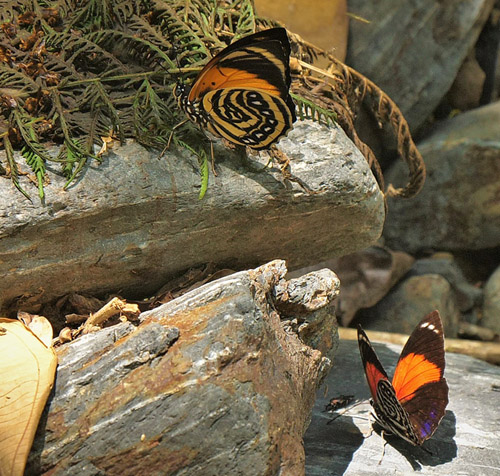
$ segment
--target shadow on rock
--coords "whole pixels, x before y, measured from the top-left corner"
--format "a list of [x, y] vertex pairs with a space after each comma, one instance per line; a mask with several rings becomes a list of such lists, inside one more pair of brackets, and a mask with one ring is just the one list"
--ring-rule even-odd
[[322, 461], [320, 465], [326, 474], [339, 475], [344, 474], [352, 460], [355, 452], [360, 448], [363, 443], [364, 437], [361, 431], [354, 423], [352, 417], [342, 415], [338, 418], [332, 421], [327, 416], [322, 417], [315, 415], [311, 427], [315, 429], [307, 434], [304, 443], [308, 449], [306, 456], [306, 474], [313, 474], [309, 471], [308, 464], [308, 460], [314, 460], [316, 466], [319, 461]]
[[454, 413], [448, 410], [432, 438], [424, 443], [421, 447], [415, 447], [398, 437], [391, 435], [386, 437], [387, 444], [393, 447], [407, 459], [414, 471], [420, 471], [423, 466], [438, 466], [452, 461], [457, 455], [457, 446], [454, 439], [456, 432], [456, 418]]

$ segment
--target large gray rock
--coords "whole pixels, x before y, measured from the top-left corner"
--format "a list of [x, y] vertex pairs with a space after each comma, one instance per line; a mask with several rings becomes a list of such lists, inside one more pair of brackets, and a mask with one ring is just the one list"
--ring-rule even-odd
[[[428, 248], [451, 250], [479, 250], [500, 246], [500, 210], [499, 204], [500, 190], [500, 101], [463, 114], [447, 121], [437, 127], [434, 133], [418, 146], [427, 166], [427, 180], [419, 195], [407, 201], [389, 200], [389, 211], [384, 232], [387, 246], [412, 253]], [[387, 182], [396, 182], [406, 176], [406, 170], [395, 163], [387, 174]]]
[[458, 325], [461, 316], [454, 290], [450, 284], [443, 276], [436, 274], [425, 274], [410, 276], [399, 283], [382, 299], [373, 307], [359, 311], [357, 318], [364, 328], [374, 330], [410, 334], [425, 315], [436, 309], [441, 313], [446, 337], [457, 337]]
[[[383, 197], [364, 158], [339, 127], [327, 128], [316, 123], [299, 121], [289, 135], [280, 142], [280, 147], [291, 159], [291, 173], [316, 193], [308, 194], [295, 182], [284, 183], [278, 166], [263, 169], [268, 160], [265, 154], [245, 160], [237, 154], [218, 147], [215, 152], [218, 177], [210, 176], [209, 189], [204, 199], [199, 201], [200, 179], [195, 158], [170, 151], [162, 157], [133, 143], [117, 148], [99, 167], [92, 162], [78, 182], [66, 192], [62, 191], [64, 179], [51, 173], [51, 183], [47, 185], [45, 205], [31, 204], [21, 196], [7, 180], [0, 180], [0, 309], [22, 295], [27, 311], [30, 297], [32, 302], [44, 301], [74, 291], [98, 294], [119, 290], [126, 294], [147, 295], [157, 290], [167, 278], [195, 266], [210, 262], [239, 269], [258, 265], [278, 256], [286, 259], [292, 269], [366, 247], [380, 236], [384, 220]], [[22, 184], [35, 195], [33, 187], [24, 176]]]
[[[54, 390], [49, 400], [32, 449], [26, 472], [27, 476], [153, 475], [268, 475], [299, 476], [304, 473], [303, 435], [309, 423], [316, 390], [331, 365], [331, 355], [338, 343], [336, 320], [332, 313], [325, 312], [320, 324], [317, 313], [322, 309], [331, 309], [330, 304], [338, 292], [339, 283], [333, 272], [326, 270], [289, 281], [283, 279], [287, 271], [283, 261], [277, 260], [253, 270], [240, 272], [205, 285], [151, 311], [143, 313], [139, 327], [126, 323], [84, 336], [58, 349], [59, 364]], [[317, 345], [311, 347], [281, 319], [289, 321], [299, 314], [306, 328], [311, 314], [316, 327]]]
[[[445, 376], [449, 386], [449, 403], [444, 417], [434, 436], [423, 445], [431, 454], [394, 437], [388, 437], [389, 444], [385, 448], [385, 454], [382, 459], [383, 441], [377, 433], [371, 433], [371, 407], [367, 401], [331, 423], [327, 424], [332, 416], [323, 411], [330, 398], [341, 394], [354, 396], [360, 400], [368, 400], [369, 393], [359, 354], [357, 341], [341, 341], [338, 350], [335, 365], [318, 391], [311, 424], [305, 434], [306, 476], [330, 476], [335, 475], [356, 476], [381, 475], [404, 476], [416, 474], [425, 476], [440, 475], [495, 476], [500, 468], [500, 425], [499, 414], [500, 394], [497, 389], [500, 378], [500, 367], [463, 355], [447, 353]], [[378, 355], [388, 374], [392, 376], [401, 348], [395, 345], [374, 344]]]
[[393, 0], [383, 1], [349, 0], [349, 11], [367, 19], [370, 23], [351, 20], [346, 63], [362, 73], [385, 91], [399, 106], [413, 131], [417, 129], [433, 111], [450, 88], [462, 63], [475, 43], [493, 5], [495, 0], [461, 0], [436, 2], [435, 0]]
[[500, 265], [489, 278], [484, 287], [484, 297], [483, 316], [481, 322], [482, 325], [491, 329], [500, 334]]
[[454, 300], [462, 313], [470, 311], [475, 307], [479, 307], [482, 305], [483, 293], [481, 289], [469, 283], [455, 260], [451, 254], [443, 253], [439, 253], [428, 258], [423, 258], [414, 262], [406, 277], [432, 274], [436, 275], [440, 275], [446, 279], [453, 290]]

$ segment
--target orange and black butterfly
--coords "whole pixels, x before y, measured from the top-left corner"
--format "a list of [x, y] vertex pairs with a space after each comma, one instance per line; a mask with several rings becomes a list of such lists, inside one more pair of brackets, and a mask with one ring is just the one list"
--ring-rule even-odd
[[232, 143], [259, 150], [268, 148], [289, 132], [296, 119], [295, 106], [289, 94], [291, 80], [289, 64], [290, 45], [285, 28], [272, 28], [245, 37], [229, 45], [208, 62], [189, 89], [183, 84], [177, 84], [174, 90], [174, 95], [180, 107], [191, 121], [217, 136], [224, 138]]
[[372, 397], [371, 403], [375, 411], [377, 421], [383, 429], [404, 439], [414, 445], [420, 445], [433, 435], [445, 413], [448, 402], [448, 386], [443, 376], [445, 361], [443, 326], [438, 311], [433, 311], [420, 322], [411, 335], [403, 349], [396, 367], [393, 379], [391, 384], [365, 332], [358, 325], [358, 343], [366, 376]]

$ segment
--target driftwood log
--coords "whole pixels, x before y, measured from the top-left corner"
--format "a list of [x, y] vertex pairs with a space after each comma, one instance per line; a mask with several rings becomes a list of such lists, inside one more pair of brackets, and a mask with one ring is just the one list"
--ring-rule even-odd
[[[468, 355], [485, 361], [493, 364], [500, 365], [500, 343], [494, 342], [484, 342], [462, 339], [445, 338], [445, 351], [450, 352]], [[408, 339], [408, 335], [377, 331], [369, 331], [371, 340], [375, 342], [383, 342], [404, 345]], [[348, 328], [341, 328], [339, 331], [340, 338], [348, 340], [353, 340], [357, 341], [357, 330]]]
[[338, 295], [339, 282], [334, 273], [326, 269], [288, 281], [283, 278], [287, 271], [283, 261], [275, 261], [254, 270], [237, 273], [205, 285], [140, 316], [140, 326], [125, 323], [83, 336], [58, 348], [59, 364], [55, 387], [38, 430], [27, 467], [26, 475], [196, 475], [240, 474], [261, 476], [277, 474], [295, 476], [304, 474], [303, 435], [309, 423], [316, 390], [329, 369], [337, 342], [337, 327], [330, 303]]

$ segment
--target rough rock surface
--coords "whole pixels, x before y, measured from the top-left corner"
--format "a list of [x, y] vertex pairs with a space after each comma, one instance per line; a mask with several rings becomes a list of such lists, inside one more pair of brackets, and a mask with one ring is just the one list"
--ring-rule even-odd
[[253, 270], [240, 272], [205, 285], [151, 311], [143, 313], [139, 327], [126, 323], [84, 336], [58, 349], [59, 365], [55, 387], [38, 430], [27, 467], [26, 475], [164, 475], [221, 475], [225, 474], [298, 476], [304, 473], [303, 435], [308, 425], [316, 389], [332, 363], [325, 355], [337, 347], [338, 337], [335, 318], [331, 312], [323, 314], [322, 325], [317, 326], [318, 347], [310, 347], [280, 319], [292, 319], [274, 309], [301, 309], [302, 325], [308, 326], [307, 308], [317, 325], [317, 311], [327, 308], [338, 292], [339, 282], [333, 272], [324, 270], [287, 282], [285, 262], [277, 260]]
[[349, 0], [349, 11], [370, 21], [368, 23], [352, 20], [346, 62], [381, 87], [399, 106], [413, 131], [417, 129], [433, 111], [450, 88], [462, 63], [475, 43], [494, 3], [494, 0], [462, 0], [437, 2], [433, 0], [410, 0], [375, 2], [363, 0]]
[[372, 308], [360, 310], [356, 321], [361, 323], [365, 329], [410, 334], [423, 317], [435, 309], [440, 310], [446, 337], [457, 337], [458, 323], [461, 316], [456, 301], [456, 297], [452, 287], [444, 277], [436, 274], [411, 276], [398, 284], [380, 301]]
[[[371, 407], [368, 402], [352, 409], [347, 414], [327, 425], [332, 416], [323, 411], [330, 398], [341, 394], [354, 396], [360, 400], [368, 400], [369, 392], [363, 370], [356, 341], [341, 341], [334, 367], [318, 391], [311, 424], [305, 434], [306, 476], [354, 476], [383, 475], [404, 476], [416, 474], [425, 476], [440, 475], [494, 476], [500, 472], [500, 424], [498, 384], [500, 380], [500, 368], [467, 356], [447, 353], [445, 376], [449, 386], [449, 404], [445, 415], [435, 434], [424, 445], [432, 454], [396, 438], [389, 436], [383, 459], [383, 441], [377, 433], [371, 433]], [[392, 375], [401, 350], [400, 346], [375, 344], [377, 353], [388, 374]]]
[[[500, 194], [500, 110], [500, 101], [460, 115], [441, 124], [430, 137], [418, 145], [427, 166], [427, 180], [420, 194], [410, 200], [389, 200], [389, 211], [384, 231], [387, 246], [412, 253], [428, 248], [451, 250], [479, 250], [500, 246], [500, 209], [498, 205]], [[395, 163], [386, 176], [387, 182], [396, 182], [408, 173]]]
[[483, 291], [479, 288], [469, 283], [458, 265], [451, 254], [439, 253], [428, 258], [423, 258], [415, 261], [406, 278], [414, 276], [429, 274], [437, 274], [443, 276], [448, 282], [453, 290], [456, 303], [462, 313], [469, 311], [475, 307], [480, 307], [483, 300]]
[[491, 329], [500, 334], [500, 267], [498, 267], [488, 280], [484, 288], [484, 297], [483, 316], [481, 322], [482, 325]]
[[[364, 158], [340, 128], [326, 128], [315, 123], [298, 121], [290, 135], [280, 142], [280, 147], [291, 159], [291, 173], [316, 193], [308, 194], [295, 182], [284, 183], [279, 166], [265, 169], [268, 159], [265, 154], [247, 159], [222, 148], [215, 148], [217, 177], [210, 176], [209, 189], [203, 201], [198, 199], [200, 184], [196, 159], [169, 150], [163, 158], [133, 143], [117, 149], [100, 166], [90, 165], [81, 180], [66, 192], [62, 191], [64, 179], [53, 174], [46, 190], [46, 205], [31, 204], [21, 196], [7, 180], [0, 180], [0, 262], [4, 271], [0, 280], [0, 308], [19, 296], [37, 296], [44, 301], [72, 291], [102, 294], [119, 289], [125, 295], [146, 295], [155, 291], [169, 278], [190, 268], [209, 262], [238, 269], [256, 266], [278, 256], [285, 258], [292, 269], [366, 247], [380, 236], [385, 216], [382, 195]], [[36, 194], [23, 176], [25, 187]]]

